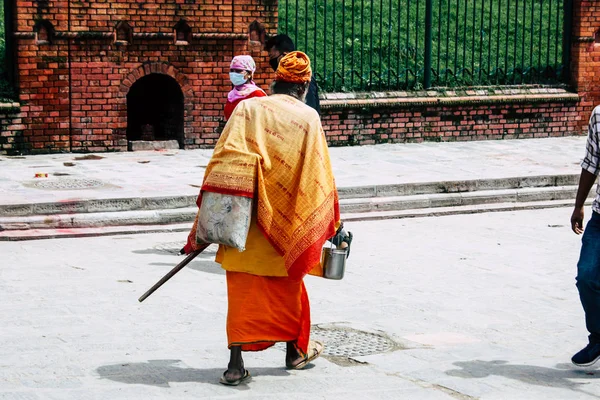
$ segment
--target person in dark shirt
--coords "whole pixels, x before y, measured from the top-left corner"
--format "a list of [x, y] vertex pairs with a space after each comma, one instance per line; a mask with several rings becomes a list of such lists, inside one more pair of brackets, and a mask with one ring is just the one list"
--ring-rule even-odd
[[[269, 54], [269, 63], [273, 70], [276, 71], [282, 57], [291, 52], [296, 51], [295, 44], [289, 36], [282, 34], [270, 38], [266, 43], [265, 47]], [[316, 110], [320, 116], [320, 105], [318, 93], [318, 87], [313, 73], [306, 97], [305, 103], [309, 106]]]

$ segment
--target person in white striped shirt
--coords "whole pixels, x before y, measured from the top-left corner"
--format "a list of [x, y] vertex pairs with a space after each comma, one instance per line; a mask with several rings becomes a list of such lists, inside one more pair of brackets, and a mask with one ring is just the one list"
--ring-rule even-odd
[[600, 186], [597, 185], [596, 196], [592, 206], [592, 217], [583, 230], [584, 212], [584, 203], [600, 171], [600, 105], [593, 110], [589, 121], [588, 136], [585, 156], [581, 164], [582, 168], [574, 210], [571, 219], [572, 230], [578, 235], [583, 233], [580, 256], [577, 266], [576, 284], [585, 314], [586, 327], [589, 332], [588, 345], [581, 350], [572, 357], [572, 363], [578, 366], [590, 366], [600, 359]]

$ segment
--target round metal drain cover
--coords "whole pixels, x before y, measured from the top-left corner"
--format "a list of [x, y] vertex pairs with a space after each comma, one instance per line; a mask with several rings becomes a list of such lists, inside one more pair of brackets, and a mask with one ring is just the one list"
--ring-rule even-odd
[[84, 179], [70, 179], [62, 179], [42, 180], [34, 182], [32, 186], [39, 189], [60, 190], [68, 190], [87, 189], [99, 187], [104, 186], [104, 183], [99, 180], [82, 178]]
[[[319, 326], [311, 326], [311, 339], [318, 340], [324, 343], [325, 348], [322, 355], [337, 357], [353, 357], [384, 353], [393, 350], [396, 346], [393, 341], [381, 335], [342, 327]], [[285, 344], [279, 342], [275, 347], [285, 351]]]
[[327, 355], [341, 357], [348, 357], [363, 356], [382, 353], [392, 350], [394, 347], [394, 343], [383, 336], [372, 333], [346, 328], [335, 327], [329, 328], [313, 326], [311, 330], [311, 338], [322, 341], [325, 345], [324, 354]]

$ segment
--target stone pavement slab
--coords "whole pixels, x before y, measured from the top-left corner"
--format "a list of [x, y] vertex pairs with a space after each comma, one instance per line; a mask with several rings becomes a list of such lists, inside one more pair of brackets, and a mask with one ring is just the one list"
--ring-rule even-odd
[[[357, 354], [372, 345], [369, 340], [347, 339], [345, 343], [358, 353], [347, 358], [321, 357], [306, 371], [286, 371], [283, 367], [284, 352], [277, 348], [245, 355], [246, 365], [255, 377], [248, 384], [232, 389], [216, 383], [228, 360], [225, 331], [226, 311], [225, 273], [213, 262], [214, 248], [203, 254], [140, 305], [136, 299], [182, 258], [174, 255], [186, 233], [169, 233], [0, 243], [0, 399], [292, 399], [592, 399], [600, 397], [599, 368], [579, 369], [569, 364], [570, 356], [587, 342], [584, 319], [574, 282], [580, 239], [569, 230], [570, 207], [555, 209], [347, 223], [355, 238], [346, 276], [342, 282], [306, 277], [313, 323], [340, 332], [368, 332], [395, 343], [384, 353]], [[330, 338], [325, 342], [329, 352], [344, 347]]]
[[[333, 168], [338, 186], [342, 188], [422, 182], [430, 182], [552, 175], [579, 174], [579, 163], [584, 153], [586, 137], [565, 137], [561, 138], [443, 143], [394, 144], [352, 147], [335, 147], [330, 149]], [[65, 202], [89, 199], [120, 199], [187, 196], [196, 195], [212, 150], [167, 150], [165, 151], [116, 153], [100, 153], [92, 155], [72, 154], [60, 154], [12, 157], [0, 156], [0, 205]], [[34, 178], [37, 173], [48, 174], [48, 178]]]

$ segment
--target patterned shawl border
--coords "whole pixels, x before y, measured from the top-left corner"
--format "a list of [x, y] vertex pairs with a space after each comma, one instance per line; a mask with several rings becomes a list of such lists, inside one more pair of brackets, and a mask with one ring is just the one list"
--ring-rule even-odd
[[334, 217], [334, 212], [333, 193], [331, 193], [319, 207], [296, 229], [292, 235], [292, 239], [286, 259], [286, 266], [288, 269], [303, 252], [307, 248], [313, 245], [315, 241], [323, 234], [323, 232], [329, 229], [329, 223], [335, 224]]
[[235, 173], [231, 172], [221, 172], [211, 171], [205, 178], [203, 182], [203, 186], [207, 185], [214, 187], [231, 190], [235, 190], [243, 192], [253, 192], [256, 179], [256, 174], [253, 170], [250, 174]]
[[272, 217], [265, 220], [264, 216], [271, 215], [262, 204], [258, 204], [259, 212], [258, 225], [260, 230], [277, 252], [284, 257], [289, 277], [300, 278], [307, 274], [320, 260], [323, 245], [325, 241], [335, 235], [335, 225], [340, 217], [336, 191], [335, 188], [318, 209], [307, 218], [308, 225], [303, 225], [294, 232], [292, 237], [302, 236], [285, 252], [284, 245], [289, 242], [289, 236], [277, 225], [272, 223]]
[[301, 279], [321, 261], [322, 247], [326, 240], [333, 236], [335, 233], [335, 223], [331, 223], [328, 228], [315, 243], [305, 250], [294, 262], [288, 269], [288, 276], [292, 279]]
[[[340, 221], [339, 206], [335, 200], [332, 205], [328, 200], [328, 207], [324, 215], [316, 220], [316, 224], [312, 229], [308, 230], [302, 238], [291, 251], [286, 262], [286, 266], [288, 270], [288, 275], [292, 277], [300, 277], [305, 275], [311, 270], [320, 262], [322, 253], [322, 247], [326, 240], [334, 236], [336, 231], [336, 222]], [[297, 244], [301, 243], [305, 243], [308, 241], [312, 243], [302, 251], [302, 247]]]

